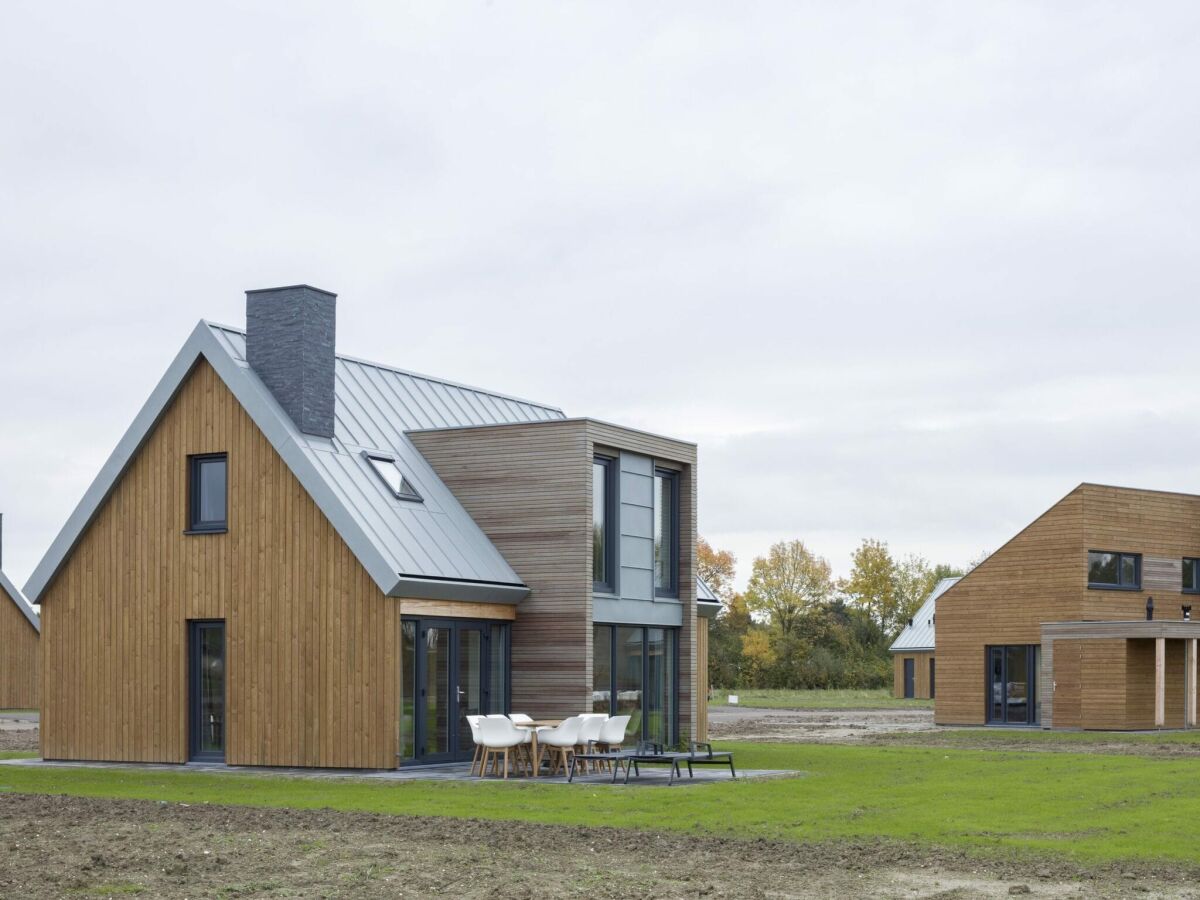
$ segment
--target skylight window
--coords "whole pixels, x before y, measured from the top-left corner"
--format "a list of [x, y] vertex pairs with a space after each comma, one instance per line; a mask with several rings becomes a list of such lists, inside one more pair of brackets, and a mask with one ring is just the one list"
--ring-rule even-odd
[[364, 454], [369, 464], [395, 497], [401, 499], [419, 502], [423, 499], [410, 483], [398, 466], [394, 458], [380, 455]]

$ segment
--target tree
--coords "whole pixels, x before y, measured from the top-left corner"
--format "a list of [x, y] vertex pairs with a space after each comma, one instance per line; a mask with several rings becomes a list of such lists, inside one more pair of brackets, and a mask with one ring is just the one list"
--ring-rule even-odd
[[732, 552], [725, 550], [716, 550], [701, 536], [697, 542], [697, 564], [700, 577], [708, 586], [724, 603], [728, 604], [734, 593], [736, 558]]
[[886, 634], [890, 633], [897, 619], [897, 604], [895, 565], [885, 542], [865, 538], [853, 554], [851, 575], [842, 585], [843, 590], [852, 602], [870, 614]]
[[894, 564], [894, 589], [896, 600], [896, 624], [901, 625], [909, 620], [917, 611], [939, 580], [935, 571], [924, 558], [910, 553], [905, 559]]
[[747, 686], [758, 687], [768, 686], [767, 681], [769, 674], [777, 659], [771, 640], [765, 630], [758, 628], [750, 631], [742, 636], [742, 654], [745, 664]]
[[945, 564], [939, 564], [933, 568], [934, 584], [943, 579], [948, 578], [961, 577], [967, 574], [963, 569]]
[[783, 635], [789, 635], [803, 614], [829, 598], [833, 589], [830, 565], [826, 560], [810, 552], [800, 540], [775, 543], [765, 557], [759, 557], [754, 560], [752, 574], [746, 596], [746, 605], [751, 612], [767, 616], [770, 622]]

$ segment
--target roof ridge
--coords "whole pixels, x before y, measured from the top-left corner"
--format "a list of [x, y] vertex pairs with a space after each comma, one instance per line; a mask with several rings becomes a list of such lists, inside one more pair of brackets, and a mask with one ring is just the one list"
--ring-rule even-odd
[[[561, 407], [449, 379], [370, 360], [335, 351], [335, 357], [342, 360], [424, 380], [485, 395], [528, 405], [565, 415]], [[245, 338], [246, 330], [207, 320], [202, 320], [207, 326], [240, 335]]]

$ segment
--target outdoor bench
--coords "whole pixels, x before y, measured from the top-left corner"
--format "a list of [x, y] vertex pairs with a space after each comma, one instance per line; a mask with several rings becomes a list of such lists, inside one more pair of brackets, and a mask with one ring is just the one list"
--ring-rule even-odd
[[635, 775], [640, 777], [639, 764], [670, 764], [669, 784], [673, 784], [676, 778], [681, 777], [680, 763], [687, 763], [689, 778], [694, 777], [693, 765], [728, 765], [732, 777], [736, 778], [732, 751], [714, 751], [708, 742], [691, 742], [689, 752], [666, 751], [661, 744], [650, 742], [640, 742], [636, 750], [601, 751], [590, 750], [573, 754], [567, 782], [573, 781], [577, 760], [590, 761], [608, 761], [614, 763], [612, 780], [614, 784], [623, 763], [625, 771], [624, 783], [628, 784], [631, 766]]

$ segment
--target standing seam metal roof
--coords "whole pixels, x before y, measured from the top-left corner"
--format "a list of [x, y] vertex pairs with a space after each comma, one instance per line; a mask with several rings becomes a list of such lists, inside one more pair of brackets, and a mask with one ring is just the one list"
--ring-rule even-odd
[[912, 619], [912, 624], [905, 627], [890, 647], [891, 652], [935, 649], [935, 624], [936, 600], [961, 579], [959, 577], [943, 578], [937, 583]]

